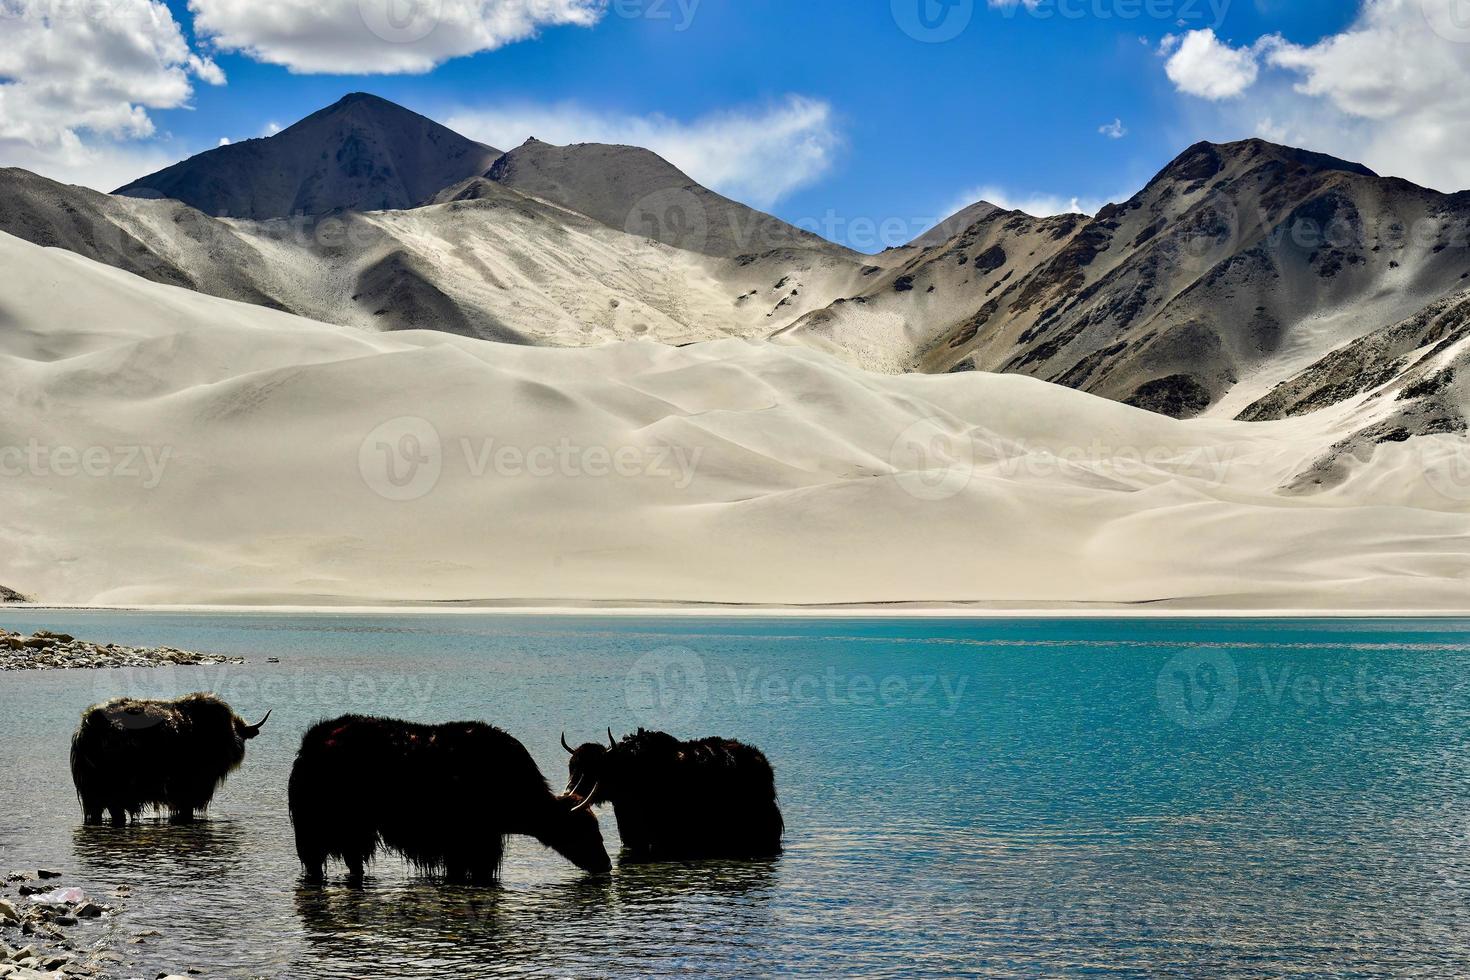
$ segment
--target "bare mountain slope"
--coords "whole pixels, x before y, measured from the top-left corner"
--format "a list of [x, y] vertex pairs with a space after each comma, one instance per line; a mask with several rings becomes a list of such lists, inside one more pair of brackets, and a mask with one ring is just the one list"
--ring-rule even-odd
[[656, 153], [637, 147], [601, 144], [556, 146], [533, 139], [500, 157], [486, 175], [489, 179], [524, 193], [568, 207], [615, 229], [687, 250], [724, 258], [764, 256], [779, 250], [804, 249], [856, 259], [855, 254], [822, 238], [704, 188]]
[[641, 336], [674, 345], [727, 336], [761, 338], [840, 294], [860, 288], [866, 266], [860, 261], [817, 249], [793, 249], [762, 258], [720, 259], [610, 229], [592, 218], [476, 176], [443, 190], [434, 204], [414, 209], [252, 221], [212, 218], [177, 202], [104, 195], [15, 170], [0, 172], [0, 230], [37, 244], [65, 249], [165, 284], [292, 312], [323, 321], [375, 330], [431, 329], [501, 341], [575, 347]]
[[[1026, 220], [987, 215], [961, 235], [920, 255], [861, 295], [809, 316], [784, 333], [785, 340], [853, 353], [860, 363], [888, 370], [948, 371], [972, 369], [1024, 373], [1180, 417], [1197, 414], [1232, 396], [1241, 406], [1335, 347], [1405, 317], [1462, 286], [1470, 267], [1470, 195], [1442, 195], [1334, 158], [1253, 140], [1219, 146], [1205, 143], [1191, 147], [1127, 203], [1107, 206], [1093, 219], [1063, 215], [1045, 230]], [[1053, 236], [1049, 247], [1037, 247], [1038, 232]]]
[[423, 116], [372, 95], [354, 93], [270, 137], [234, 143], [202, 153], [119, 189], [118, 194], [140, 197], [163, 197], [178, 200], [212, 216], [264, 219], [302, 214], [314, 215], [340, 209], [363, 211], [410, 208], [426, 202], [444, 187], [483, 172], [500, 155], [497, 150], [465, 138]]

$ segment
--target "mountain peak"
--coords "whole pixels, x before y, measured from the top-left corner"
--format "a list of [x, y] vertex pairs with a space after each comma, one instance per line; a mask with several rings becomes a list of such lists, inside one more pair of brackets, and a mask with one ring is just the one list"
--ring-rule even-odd
[[214, 216], [261, 219], [344, 210], [364, 211], [409, 208], [424, 203], [446, 187], [484, 172], [499, 155], [497, 150], [468, 139], [415, 112], [370, 93], [354, 92], [272, 136], [218, 147], [128, 184], [114, 193], [122, 195], [173, 198]]
[[1368, 177], [1378, 177], [1376, 173], [1362, 164], [1344, 160], [1322, 153], [1281, 145], [1257, 138], [1251, 138], [1227, 143], [1198, 142], [1187, 148], [1158, 173], [1151, 184], [1167, 179], [1188, 182], [1207, 180], [1227, 169], [1237, 171], [1266, 162], [1314, 172], [1338, 171]]
[[845, 254], [845, 249], [778, 219], [734, 201], [704, 187], [665, 158], [646, 148], [616, 144], [584, 143], [560, 146], [533, 139], [500, 157], [484, 176], [516, 191], [575, 210], [611, 228], [694, 252], [728, 258], [764, 254], [787, 248], [817, 249]]

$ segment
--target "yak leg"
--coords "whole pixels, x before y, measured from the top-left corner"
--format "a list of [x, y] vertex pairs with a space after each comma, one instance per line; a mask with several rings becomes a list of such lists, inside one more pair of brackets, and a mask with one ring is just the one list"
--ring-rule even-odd
[[356, 889], [362, 887], [364, 880], [365, 859], [357, 855], [349, 855], [344, 858], [348, 871], [349, 884]]
[[116, 826], [122, 826], [126, 824], [127, 818], [126, 810], [120, 806], [110, 806], [108, 809], [112, 824]]

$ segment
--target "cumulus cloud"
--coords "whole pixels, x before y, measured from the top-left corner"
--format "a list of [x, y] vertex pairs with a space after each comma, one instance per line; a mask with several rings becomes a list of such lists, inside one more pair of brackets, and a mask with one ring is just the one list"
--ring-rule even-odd
[[129, 143], [152, 135], [156, 129], [148, 110], [174, 108], [188, 103], [195, 80], [222, 85], [225, 76], [215, 64], [192, 51], [166, 5], [155, 0], [109, 0], [104, 4], [80, 4], [59, 0], [0, 0], [0, 162], [33, 170], [61, 179], [109, 189], [119, 173], [138, 174], [134, 167], [158, 157]]
[[497, 48], [533, 37], [540, 28], [563, 25], [590, 26], [602, 19], [608, 0], [188, 0], [197, 33], [222, 50], [242, 52], [260, 61], [281, 65], [296, 73], [341, 74], [389, 74], [424, 73], [447, 60]]
[[[1260, 39], [1248, 49], [1232, 49], [1213, 41], [1228, 52], [1223, 58], [1250, 57], [1261, 69], [1241, 91], [1250, 90], [1250, 99], [1217, 106], [1217, 116], [1208, 122], [1215, 133], [1228, 130], [1308, 147], [1363, 162], [1376, 170], [1449, 191], [1470, 187], [1470, 131], [1460, 123], [1470, 115], [1470, 4], [1465, 0], [1364, 0], [1356, 18], [1345, 30], [1311, 45], [1295, 45], [1275, 35]], [[1192, 95], [1203, 94], [1170, 73], [1178, 89]]]
[[1105, 124], [1099, 127], [1098, 132], [1103, 135], [1111, 139], [1121, 139], [1126, 136], [1128, 131], [1124, 126], [1120, 118], [1116, 118], [1113, 122]]
[[1210, 28], [1187, 32], [1182, 36], [1169, 36], [1164, 40], [1162, 52], [1168, 56], [1165, 66], [1166, 73], [1179, 91], [1212, 101], [1240, 97], [1256, 80], [1260, 71], [1256, 51], [1250, 48], [1238, 49], [1224, 44]]
[[576, 104], [501, 106], [457, 111], [446, 120], [450, 128], [495, 147], [514, 148], [531, 136], [553, 144], [592, 142], [637, 145], [656, 152], [699, 182], [729, 196], [763, 209], [827, 173], [843, 141], [831, 108], [827, 102], [793, 95], [772, 105], [728, 110], [685, 121], [657, 114], [644, 116], [602, 112]]

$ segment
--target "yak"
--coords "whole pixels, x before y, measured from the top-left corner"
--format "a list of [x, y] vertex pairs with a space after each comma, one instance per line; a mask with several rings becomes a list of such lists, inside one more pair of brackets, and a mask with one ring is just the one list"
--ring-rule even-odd
[[176, 821], [189, 821], [206, 812], [218, 787], [243, 763], [246, 742], [257, 737], [270, 712], [255, 725], [248, 724], [219, 697], [198, 692], [173, 700], [147, 700], [121, 697], [88, 708], [72, 741], [70, 762], [74, 783], [86, 824], [101, 823], [105, 812], [116, 825], [139, 817], [150, 808], [165, 811]]
[[490, 884], [497, 880], [507, 835], [531, 836], [587, 872], [602, 873], [612, 868], [597, 821], [575, 798], [556, 796], [522, 742], [483, 721], [428, 725], [385, 718], [349, 715], [318, 723], [305, 734], [289, 780], [288, 796], [298, 855], [308, 881], [320, 883], [329, 857], [345, 862], [352, 884], [361, 884], [365, 867], [380, 849], [400, 854], [421, 873], [459, 884]]
[[589, 742], [573, 750], [562, 736], [562, 746], [569, 754], [569, 795], [579, 797], [582, 808], [611, 803], [627, 856], [636, 861], [771, 857], [780, 853], [784, 824], [778, 803], [772, 767], [760, 749], [729, 739], [714, 737], [682, 742], [668, 733], [642, 730], [616, 742], [609, 728], [607, 746]]

